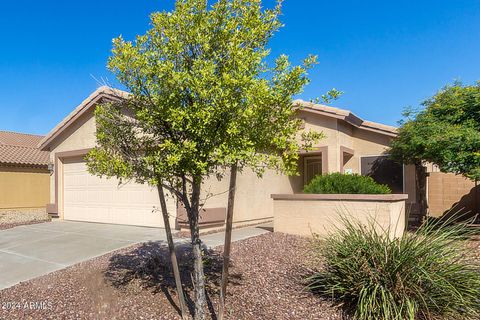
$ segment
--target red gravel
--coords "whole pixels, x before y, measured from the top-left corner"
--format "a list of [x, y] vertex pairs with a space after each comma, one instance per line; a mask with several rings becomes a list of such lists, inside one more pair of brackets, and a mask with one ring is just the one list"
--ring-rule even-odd
[[[177, 300], [174, 289], [174, 282], [170, 274], [164, 248], [155, 243], [147, 243], [126, 248], [20, 284], [10, 288], [0, 291], [0, 300], [2, 304], [0, 319], [180, 319], [175, 307]], [[341, 319], [339, 312], [328, 303], [304, 290], [303, 278], [308, 272], [308, 239], [276, 233], [271, 233], [233, 243], [232, 252], [231, 281], [227, 298], [227, 319]], [[220, 248], [206, 256], [206, 265], [208, 286], [209, 309], [217, 310], [218, 295], [217, 288], [221, 267]], [[185, 263], [190, 253], [179, 249], [184, 281], [189, 279], [189, 270]], [[192, 297], [191, 284], [187, 283], [187, 296]]]

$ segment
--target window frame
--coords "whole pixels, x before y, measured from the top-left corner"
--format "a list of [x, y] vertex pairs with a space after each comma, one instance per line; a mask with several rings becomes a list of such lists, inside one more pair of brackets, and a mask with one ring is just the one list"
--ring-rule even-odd
[[[387, 157], [391, 155], [387, 153], [383, 153], [385, 154], [372, 154], [362, 155], [358, 157], [358, 162], [359, 174], [362, 175], [362, 158], [371, 157]], [[405, 193], [406, 188], [405, 183], [406, 185], [405, 170], [405, 164], [402, 164], [402, 193]]]

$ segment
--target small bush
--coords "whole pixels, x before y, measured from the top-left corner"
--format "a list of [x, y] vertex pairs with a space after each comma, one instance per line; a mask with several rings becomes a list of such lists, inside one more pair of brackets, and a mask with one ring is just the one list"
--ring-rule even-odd
[[332, 174], [320, 175], [313, 178], [311, 182], [304, 187], [304, 193], [327, 194], [388, 194], [392, 192], [389, 187], [385, 185], [379, 184], [370, 177], [356, 174], [352, 174], [330, 173]]
[[480, 319], [480, 267], [471, 259], [467, 259], [470, 253], [465, 241], [472, 234], [465, 225], [447, 223], [437, 224], [425, 224], [413, 233], [406, 233], [401, 239], [390, 239], [386, 233], [378, 232], [371, 226], [367, 227], [355, 222], [343, 221], [347, 229], [338, 231], [325, 240], [315, 239], [314, 244], [315, 252], [323, 256], [324, 271], [316, 273], [308, 279], [310, 289], [332, 299], [343, 307], [355, 319], [361, 320], [380, 319], [392, 319], [396, 320], [411, 319]]

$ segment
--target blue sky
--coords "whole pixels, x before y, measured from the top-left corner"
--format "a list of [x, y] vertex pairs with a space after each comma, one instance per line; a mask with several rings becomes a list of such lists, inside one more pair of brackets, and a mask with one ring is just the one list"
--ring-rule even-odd
[[[332, 105], [351, 110], [362, 118], [395, 126], [406, 106], [416, 106], [446, 84], [458, 79], [468, 84], [480, 80], [480, 1], [443, 1], [329, 1], [285, 0], [282, 21], [286, 24], [270, 43], [272, 55], [287, 54], [297, 63], [309, 53], [318, 54], [320, 63], [311, 73], [312, 82], [301, 96], [304, 100], [316, 97], [334, 87], [346, 93]], [[171, 10], [174, 0], [98, 1], [33, 1], [17, 0], [0, 3], [0, 130], [45, 134], [86, 97], [99, 86], [97, 80], [106, 79], [114, 83], [114, 77], [106, 70], [105, 65], [111, 49], [111, 39], [121, 34], [128, 40], [148, 29], [149, 13], [160, 10]], [[271, 6], [274, 1], [266, 0], [264, 5]]]

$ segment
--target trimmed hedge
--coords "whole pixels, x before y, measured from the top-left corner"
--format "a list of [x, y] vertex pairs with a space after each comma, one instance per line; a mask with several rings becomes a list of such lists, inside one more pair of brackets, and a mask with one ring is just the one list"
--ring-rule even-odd
[[311, 182], [304, 187], [304, 193], [321, 194], [391, 194], [391, 189], [386, 185], [379, 184], [370, 177], [356, 174], [352, 174], [330, 173], [332, 174], [320, 175], [313, 178]]

